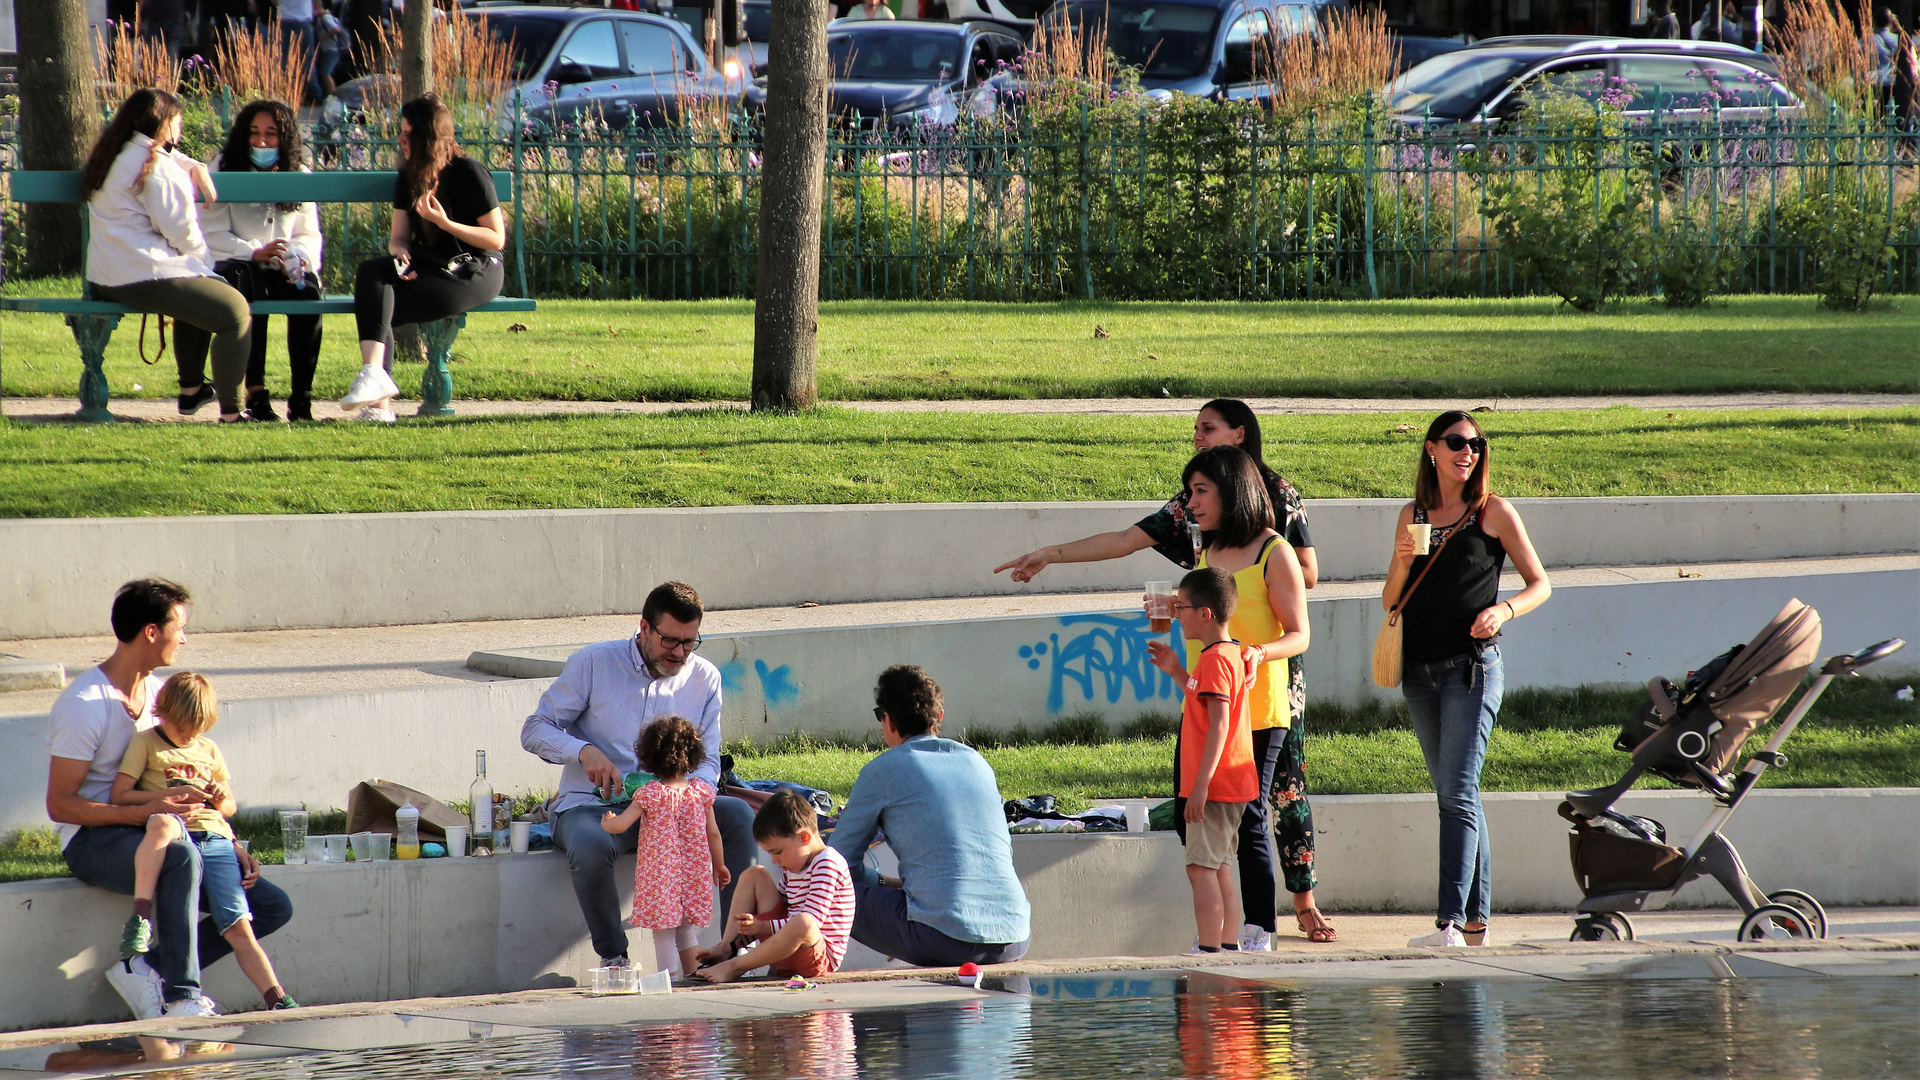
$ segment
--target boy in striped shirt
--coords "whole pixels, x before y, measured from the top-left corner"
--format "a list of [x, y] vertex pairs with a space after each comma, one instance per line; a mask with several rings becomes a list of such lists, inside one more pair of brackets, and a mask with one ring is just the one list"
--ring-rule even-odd
[[[809, 978], [836, 972], [845, 955], [854, 918], [855, 894], [847, 862], [839, 852], [825, 845], [819, 832], [816, 812], [809, 802], [789, 790], [776, 792], [755, 815], [754, 837], [780, 870], [778, 877], [759, 864], [748, 869], [737, 881], [725, 934], [729, 937], [718, 947], [701, 951], [696, 975], [715, 983], [729, 982], [754, 969], [767, 965], [773, 975]], [[734, 955], [751, 944], [749, 951]]]

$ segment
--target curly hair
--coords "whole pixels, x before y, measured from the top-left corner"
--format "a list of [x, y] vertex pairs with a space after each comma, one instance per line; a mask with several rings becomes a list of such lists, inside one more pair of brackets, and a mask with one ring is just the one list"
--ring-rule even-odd
[[924, 669], [916, 665], [893, 665], [882, 672], [876, 684], [874, 694], [876, 706], [887, 714], [896, 732], [904, 739], [924, 734], [938, 735], [944, 710], [943, 694], [939, 686]]
[[[241, 172], [256, 171], [250, 156], [251, 123], [258, 115], [265, 114], [272, 118], [279, 133], [279, 159], [269, 171], [299, 172], [305, 162], [306, 156], [295, 111], [285, 103], [274, 99], [260, 99], [249, 103], [236, 115], [218, 160], [221, 172]], [[298, 211], [300, 203], [277, 203], [276, 208], [285, 213]]]
[[706, 761], [707, 752], [698, 732], [688, 720], [676, 714], [669, 714], [658, 719], [643, 729], [634, 747], [642, 768], [661, 780], [674, 780], [687, 776]]

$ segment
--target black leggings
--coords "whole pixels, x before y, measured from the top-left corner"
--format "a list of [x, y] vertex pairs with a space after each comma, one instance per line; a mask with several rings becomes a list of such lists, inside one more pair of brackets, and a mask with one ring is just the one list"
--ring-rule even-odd
[[[309, 399], [322, 344], [321, 317], [317, 315], [290, 315], [286, 318], [291, 385], [288, 400]], [[228, 279], [249, 302], [260, 300], [315, 300], [321, 295], [318, 277], [308, 272], [306, 289], [296, 288], [277, 272], [263, 272]], [[174, 349], [181, 388], [200, 386], [205, 380], [205, 365], [212, 334], [183, 321], [176, 323]], [[251, 317], [252, 332], [245, 379], [246, 388], [264, 387], [268, 316], [260, 315]]]
[[470, 279], [456, 279], [439, 270], [426, 268], [422, 260], [415, 263], [417, 275], [413, 280], [400, 280], [391, 257], [381, 257], [363, 261], [357, 269], [354, 296], [358, 340], [383, 343], [385, 367], [391, 372], [393, 361], [393, 326], [428, 322], [457, 315], [483, 305], [499, 295], [504, 285], [504, 266], [497, 258], [487, 263], [483, 272]]

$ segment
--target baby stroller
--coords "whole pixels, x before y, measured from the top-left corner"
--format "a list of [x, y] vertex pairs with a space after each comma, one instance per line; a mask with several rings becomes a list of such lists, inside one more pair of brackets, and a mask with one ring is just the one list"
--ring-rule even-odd
[[[1818, 612], [1796, 600], [1791, 600], [1755, 639], [1710, 661], [1678, 687], [1658, 676], [1649, 682], [1649, 699], [1626, 723], [1614, 749], [1632, 754], [1632, 764], [1620, 780], [1608, 787], [1568, 793], [1558, 812], [1573, 824], [1570, 840], [1573, 871], [1583, 893], [1571, 941], [1633, 940], [1633, 929], [1625, 913], [1662, 908], [1684, 886], [1706, 874], [1720, 882], [1746, 914], [1737, 935], [1741, 941], [1826, 937], [1826, 915], [1816, 898], [1794, 889], [1762, 893], [1721, 831], [1766, 769], [1787, 763], [1780, 749], [1832, 680], [1876, 662], [1905, 646], [1901, 639], [1890, 639], [1856, 654], [1830, 657], [1770, 740], [1735, 776], [1736, 757], [1750, 735], [1771, 719], [1813, 664], [1821, 642]], [[1669, 844], [1661, 823], [1610, 809], [1644, 772], [1709, 793], [1717, 804], [1684, 849]]]

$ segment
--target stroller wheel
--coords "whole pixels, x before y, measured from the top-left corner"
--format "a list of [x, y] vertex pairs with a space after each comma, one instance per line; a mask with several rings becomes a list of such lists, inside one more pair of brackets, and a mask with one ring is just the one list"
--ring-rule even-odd
[[1585, 914], [1576, 919], [1576, 924], [1569, 940], [1579, 942], [1634, 941], [1634, 932], [1631, 924], [1623, 914], [1610, 912]]
[[1745, 942], [1808, 940], [1815, 937], [1810, 919], [1798, 908], [1784, 904], [1769, 903], [1759, 907], [1745, 917], [1739, 929], [1738, 940]]
[[1827, 938], [1828, 928], [1828, 920], [1823, 907], [1813, 896], [1797, 890], [1786, 889], [1776, 891], [1767, 895], [1769, 903], [1787, 906], [1795, 909], [1805, 916], [1814, 937], [1822, 939]]

